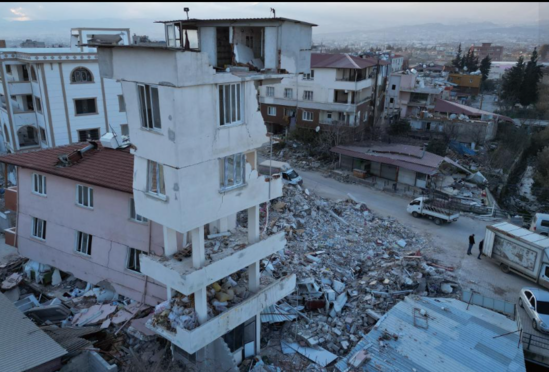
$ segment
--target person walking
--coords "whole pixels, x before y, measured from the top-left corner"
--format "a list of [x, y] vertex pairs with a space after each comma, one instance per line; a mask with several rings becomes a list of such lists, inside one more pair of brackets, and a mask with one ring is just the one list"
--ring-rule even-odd
[[471, 255], [472, 254], [471, 251], [475, 243], [475, 239], [474, 238], [475, 234], [473, 234], [469, 236], [469, 247], [467, 251], [467, 255]]
[[483, 253], [484, 238], [479, 244], [479, 254], [477, 258], [480, 260], [481, 259], [482, 251]]

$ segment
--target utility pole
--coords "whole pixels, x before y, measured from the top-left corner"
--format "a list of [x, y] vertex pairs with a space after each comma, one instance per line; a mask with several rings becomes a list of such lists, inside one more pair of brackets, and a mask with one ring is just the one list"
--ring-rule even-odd
[[374, 90], [374, 106], [372, 126], [371, 131], [371, 135], [373, 135], [374, 129], [376, 122], [377, 103], [378, 85], [379, 64], [380, 58], [378, 53], [377, 57], [376, 74], [374, 85], [375, 83]]

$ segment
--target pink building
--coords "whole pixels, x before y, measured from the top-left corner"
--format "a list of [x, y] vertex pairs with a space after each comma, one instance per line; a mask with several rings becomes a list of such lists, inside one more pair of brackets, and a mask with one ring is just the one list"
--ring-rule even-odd
[[[94, 284], [105, 281], [109, 282], [119, 294], [150, 305], [155, 305], [165, 300], [167, 295], [165, 286], [140, 273], [139, 253], [164, 255], [162, 227], [136, 214], [133, 199], [133, 171], [134, 157], [127, 148], [123, 149], [104, 148], [100, 143], [78, 143], [54, 148], [1, 156], [0, 162], [17, 166], [17, 186], [6, 190], [6, 206], [17, 209], [16, 227], [6, 230], [6, 242], [12, 242], [18, 249], [21, 256], [59, 269], [87, 282]], [[67, 155], [63, 162], [63, 155]]]

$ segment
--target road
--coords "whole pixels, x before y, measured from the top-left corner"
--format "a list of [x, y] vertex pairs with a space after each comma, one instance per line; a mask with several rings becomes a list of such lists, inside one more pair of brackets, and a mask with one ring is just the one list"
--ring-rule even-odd
[[[482, 257], [481, 261], [477, 259], [478, 251], [477, 247], [479, 242], [483, 239], [486, 225], [495, 222], [487, 222], [465, 216], [461, 216], [458, 221], [447, 225], [437, 226], [430, 220], [421, 218], [417, 219], [407, 213], [406, 209], [409, 199], [360, 185], [342, 183], [331, 178], [324, 177], [321, 173], [296, 169], [304, 180], [304, 187], [320, 196], [331, 199], [347, 199], [347, 193], [352, 194], [355, 198], [364, 203], [374, 212], [385, 217], [390, 216], [395, 218], [402, 224], [431, 241], [433, 247], [422, 252], [438, 260], [442, 265], [455, 267], [456, 279], [464, 289], [472, 289], [488, 297], [497, 298], [516, 303], [518, 299], [519, 290], [525, 286], [535, 286], [535, 284], [514, 274], [504, 274], [490, 258]], [[473, 248], [473, 255], [468, 256], [466, 252], [468, 245], [468, 236], [474, 232], [477, 245]]]

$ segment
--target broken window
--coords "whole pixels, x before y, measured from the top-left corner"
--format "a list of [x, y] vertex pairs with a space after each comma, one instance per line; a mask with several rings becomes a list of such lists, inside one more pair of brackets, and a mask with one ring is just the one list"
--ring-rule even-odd
[[221, 190], [223, 191], [239, 187], [245, 185], [245, 172], [246, 156], [242, 153], [226, 156], [222, 161], [222, 168]]
[[148, 160], [148, 172], [147, 191], [158, 196], [165, 196], [165, 189], [164, 178], [163, 165], [153, 161]]
[[313, 99], [313, 91], [311, 91], [305, 90], [303, 94], [303, 100], [305, 100], [312, 101]]
[[139, 254], [147, 255], [147, 253], [133, 248], [128, 248], [128, 256], [126, 269], [140, 273], [141, 273], [140, 268]]
[[135, 220], [133, 221], [145, 223], [148, 222], [148, 219], [136, 213], [134, 198], [130, 198], [130, 219]]
[[93, 83], [93, 76], [91, 72], [87, 69], [82, 67], [79, 67], [74, 70], [71, 75], [71, 83]]
[[76, 201], [77, 205], [84, 207], [91, 208], [93, 208], [93, 188], [81, 185], [77, 185], [76, 194]]
[[313, 121], [313, 112], [305, 111], [303, 111], [303, 114], [302, 119], [305, 121]]
[[92, 235], [77, 231], [76, 238], [76, 251], [83, 254], [91, 256]]
[[119, 111], [120, 112], [126, 112], [126, 108], [125, 101], [123, 95], [118, 95]]
[[270, 97], [274, 97], [275, 93], [275, 91], [274, 87], [266, 87], [267, 96]]
[[46, 195], [46, 176], [41, 175], [34, 173], [33, 176], [33, 192], [40, 195]]
[[88, 98], [84, 99], [76, 99], [74, 100], [75, 104], [75, 109], [76, 115], [96, 114], [98, 113], [97, 111], [96, 98]]
[[285, 88], [284, 93], [284, 97], [288, 99], [292, 99], [293, 97], [293, 89], [291, 88]]
[[98, 127], [97, 129], [79, 130], [78, 133], [79, 142], [86, 142], [90, 140], [99, 140], [100, 138], [100, 133]]
[[31, 236], [38, 239], [45, 240], [46, 238], [46, 221], [38, 218], [33, 217], [32, 231]]
[[314, 80], [314, 70], [310, 70], [312, 71], [309, 73], [304, 73], [303, 76], [303, 80]]
[[149, 129], [161, 129], [161, 122], [159, 104], [159, 98], [158, 87], [142, 84], [138, 84], [139, 100], [141, 117], [142, 127]]
[[268, 108], [268, 115], [271, 116], [276, 116], [276, 107], [270, 106]]
[[42, 113], [42, 107], [40, 98], [36, 97], [34, 97], [36, 102], [36, 110], [37, 112]]
[[232, 83], [234, 84], [219, 85], [219, 111], [220, 125], [238, 124], [242, 122], [243, 101], [242, 94], [241, 83]]

